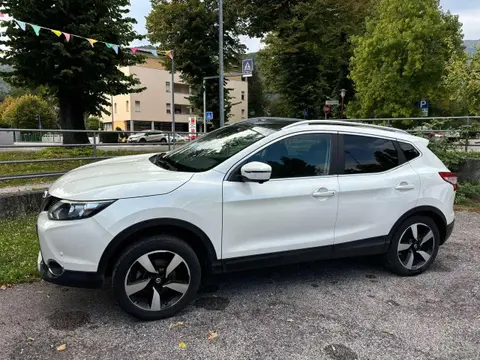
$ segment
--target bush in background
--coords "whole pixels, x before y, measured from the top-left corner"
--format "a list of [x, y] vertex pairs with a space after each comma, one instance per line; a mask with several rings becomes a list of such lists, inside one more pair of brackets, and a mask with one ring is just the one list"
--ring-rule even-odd
[[49, 129], [57, 128], [57, 118], [56, 113], [52, 107], [44, 100], [37, 96], [28, 94], [11, 100], [2, 113], [2, 122], [7, 123], [10, 127], [24, 129], [35, 129], [39, 128], [41, 123], [42, 128]]
[[92, 116], [88, 118], [86, 122], [86, 130], [103, 130], [103, 123], [99, 117], [96, 117]]

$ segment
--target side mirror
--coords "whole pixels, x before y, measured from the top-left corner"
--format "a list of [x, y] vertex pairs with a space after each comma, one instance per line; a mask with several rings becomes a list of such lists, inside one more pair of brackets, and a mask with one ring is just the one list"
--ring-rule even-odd
[[257, 182], [262, 183], [270, 180], [271, 176], [272, 170], [271, 166], [265, 163], [259, 162], [250, 162], [241, 167], [241, 174], [242, 178], [252, 182]]

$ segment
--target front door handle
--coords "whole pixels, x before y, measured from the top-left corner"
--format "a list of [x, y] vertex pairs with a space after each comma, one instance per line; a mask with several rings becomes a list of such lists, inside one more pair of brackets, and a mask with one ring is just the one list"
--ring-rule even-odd
[[409, 184], [405, 182], [403, 182], [394, 188], [397, 190], [411, 190], [415, 189], [415, 186], [413, 184]]
[[332, 197], [336, 195], [336, 192], [334, 191], [330, 191], [326, 189], [320, 189], [316, 191], [311, 195], [315, 198], [325, 198]]

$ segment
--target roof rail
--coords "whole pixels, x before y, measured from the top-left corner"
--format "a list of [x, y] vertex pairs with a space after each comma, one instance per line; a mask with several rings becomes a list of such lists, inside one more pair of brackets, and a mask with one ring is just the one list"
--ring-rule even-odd
[[316, 125], [314, 124], [323, 125], [339, 125], [354, 126], [370, 128], [400, 133], [409, 134], [407, 131], [400, 129], [383, 126], [368, 124], [356, 122], [349, 121], [333, 120], [304, 120], [287, 125], [284, 129], [292, 128], [292, 127], [304, 125]]

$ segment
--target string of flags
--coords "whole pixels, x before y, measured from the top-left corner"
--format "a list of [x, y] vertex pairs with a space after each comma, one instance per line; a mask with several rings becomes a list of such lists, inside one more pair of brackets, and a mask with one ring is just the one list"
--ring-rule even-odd
[[[147, 51], [147, 50], [134, 47], [125, 47], [115, 44], [106, 42], [69, 33], [54, 29], [49, 28], [26, 22], [11, 18], [18, 26], [21, 30], [26, 31], [30, 27], [34, 31], [37, 36], [39, 36], [42, 30], [50, 31], [58, 37], [64, 37], [66, 42], [70, 42], [71, 38], [78, 38], [86, 40], [90, 44], [92, 48], [98, 43], [104, 44], [108, 48], [113, 50], [118, 55], [120, 49], [128, 49], [134, 53], [136, 53], [139, 51]], [[168, 50], [166, 51], [160, 51], [160, 54], [168, 56], [169, 58], [173, 60], [173, 50]], [[155, 57], [159, 57], [159, 51], [154, 49], [147, 49]], [[0, 21], [6, 21], [6, 14], [0, 13]]]

